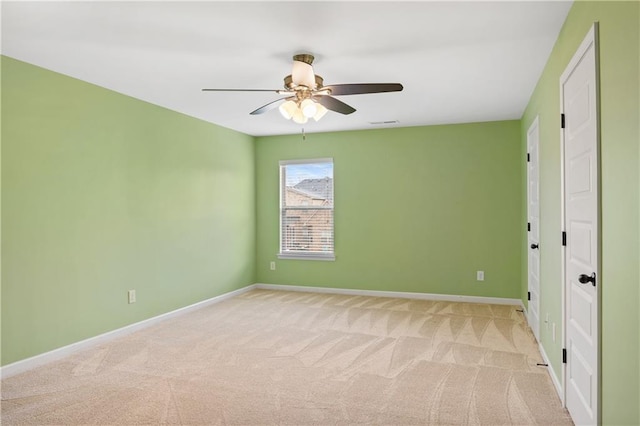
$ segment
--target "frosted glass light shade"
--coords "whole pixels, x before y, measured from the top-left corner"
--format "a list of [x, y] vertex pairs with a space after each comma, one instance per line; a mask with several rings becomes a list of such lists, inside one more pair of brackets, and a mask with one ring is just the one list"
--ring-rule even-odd
[[297, 108], [295, 112], [292, 117], [293, 121], [299, 124], [303, 124], [307, 122], [308, 118], [305, 116], [300, 108]]
[[302, 85], [312, 89], [316, 88], [315, 77], [312, 65], [303, 62], [294, 60], [293, 63], [292, 76], [292, 80], [295, 85]]
[[314, 116], [313, 117], [316, 122], [320, 120], [327, 112], [328, 111], [326, 107], [319, 103], [316, 103], [316, 112]]
[[305, 99], [301, 104], [300, 107], [305, 117], [310, 118], [315, 116], [317, 112], [317, 108], [316, 104], [313, 100], [309, 99]]
[[279, 110], [282, 116], [286, 119], [291, 119], [295, 113], [298, 109], [297, 105], [294, 101], [290, 100], [287, 101], [280, 105]]

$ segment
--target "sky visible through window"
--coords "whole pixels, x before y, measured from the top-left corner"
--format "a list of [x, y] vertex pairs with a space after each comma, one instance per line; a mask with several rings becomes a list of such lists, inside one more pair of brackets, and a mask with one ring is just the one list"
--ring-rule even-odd
[[328, 177], [333, 178], [333, 163], [315, 163], [311, 164], [290, 164], [286, 166], [286, 186], [293, 186], [305, 179], [318, 179]]

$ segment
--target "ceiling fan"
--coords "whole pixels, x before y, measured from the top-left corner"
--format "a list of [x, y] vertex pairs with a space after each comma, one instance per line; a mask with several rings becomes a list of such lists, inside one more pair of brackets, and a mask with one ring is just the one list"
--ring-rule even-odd
[[284, 78], [284, 89], [217, 89], [205, 88], [201, 91], [222, 91], [273, 92], [286, 96], [264, 105], [249, 114], [254, 115], [261, 114], [278, 107], [281, 114], [287, 119], [292, 119], [295, 123], [304, 124], [312, 117], [315, 121], [320, 120], [329, 110], [343, 114], [351, 114], [356, 110], [333, 96], [338, 96], [403, 91], [403, 86], [398, 83], [378, 83], [342, 84], [323, 86], [323, 77], [314, 74], [312, 64], [315, 56], [308, 54], [298, 54], [293, 56], [293, 66], [292, 73]]

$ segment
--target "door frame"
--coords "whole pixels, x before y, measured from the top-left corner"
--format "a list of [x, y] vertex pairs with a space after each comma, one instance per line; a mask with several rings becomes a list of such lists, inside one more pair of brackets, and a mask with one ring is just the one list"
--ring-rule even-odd
[[[533, 129], [537, 129], [537, 158], [536, 165], [537, 169], [538, 191], [538, 244], [540, 243], [539, 239], [540, 235], [539, 229], [540, 219], [540, 207], [539, 209], [540, 199], [539, 195], [540, 191], [540, 167], [539, 163], [540, 155], [540, 137], [539, 114], [535, 118], [532, 122], [527, 131], [527, 153], [530, 154], [529, 145], [530, 135]], [[527, 321], [532, 329], [537, 340], [540, 341], [540, 326], [541, 322], [540, 307], [540, 275], [541, 263], [538, 261], [538, 290], [537, 309], [538, 319], [535, 330], [532, 326], [531, 321], [531, 310], [529, 304], [527, 306]], [[527, 287], [528, 293], [531, 289], [530, 282], [530, 274], [531, 266], [529, 253], [530, 247], [530, 231], [528, 228], [526, 241], [527, 271]], [[527, 191], [527, 221], [529, 224], [530, 214], [529, 207], [530, 209], [530, 190], [529, 161], [527, 161], [527, 171], [526, 175]]]
[[[559, 81], [560, 109], [561, 117], [564, 113], [564, 98], [563, 85], [576, 67], [590, 46], [593, 45], [595, 57], [596, 115], [596, 146], [597, 160], [596, 168], [598, 175], [596, 184], [598, 200], [597, 205], [597, 255], [598, 283], [596, 287], [597, 301], [597, 329], [596, 334], [598, 338], [596, 355], [597, 361], [597, 369], [596, 414], [595, 418], [597, 424], [601, 424], [602, 414], [602, 335], [601, 316], [602, 283], [602, 225], [601, 176], [601, 151], [600, 98], [599, 25], [597, 21], [592, 24], [582, 42], [573, 55], [562, 74]], [[567, 345], [567, 289], [566, 276], [567, 246], [562, 245], [561, 256], [561, 301], [562, 313], [561, 320], [562, 346], [566, 351]], [[565, 129], [561, 125], [560, 132], [561, 150], [560, 154], [561, 178], [561, 230], [563, 234], [567, 231], [565, 204], [566, 191], [565, 158]], [[562, 393], [561, 398], [563, 406], [566, 407], [567, 395], [567, 379], [568, 373], [567, 364], [562, 362]]]

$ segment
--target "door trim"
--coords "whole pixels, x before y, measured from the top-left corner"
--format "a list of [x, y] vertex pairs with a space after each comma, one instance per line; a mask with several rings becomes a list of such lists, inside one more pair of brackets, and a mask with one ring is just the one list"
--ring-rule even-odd
[[[540, 210], [539, 205], [540, 201], [539, 194], [540, 181], [539, 164], [540, 154], [540, 137], [539, 114], [534, 118], [527, 131], [527, 152], [529, 156], [529, 146], [530, 136], [533, 130], [537, 129], [537, 158], [536, 162], [538, 186], [538, 237], [537, 243], [539, 244], [540, 234], [539, 230], [540, 218]], [[537, 340], [540, 341], [541, 316], [540, 313], [540, 276], [541, 262], [538, 262], [538, 281], [537, 310], [538, 320], [535, 329], [532, 325], [531, 310], [528, 302], [527, 306], [527, 321]], [[528, 230], [526, 239], [527, 267], [527, 291], [531, 291], [531, 265], [529, 253], [530, 249], [529, 244], [531, 243], [530, 238], [530, 231]], [[527, 210], [526, 214], [528, 223], [530, 218], [530, 180], [529, 161], [527, 161], [527, 171], [526, 175], [527, 189]]]
[[[595, 21], [592, 25], [578, 48], [567, 65], [559, 80], [560, 108], [560, 114], [564, 114], [564, 98], [563, 85], [582, 59], [587, 50], [593, 45], [595, 57], [596, 116], [595, 125], [597, 161], [596, 167], [597, 173], [597, 224], [598, 228], [597, 235], [597, 254], [598, 284], [596, 288], [597, 296], [597, 328], [596, 335], [598, 336], [597, 351], [596, 355], [598, 372], [597, 376], [596, 409], [596, 423], [601, 425], [602, 413], [602, 355], [601, 336], [602, 332], [601, 319], [602, 277], [602, 230], [601, 175], [601, 140], [600, 117], [600, 81], [599, 22]], [[561, 305], [562, 309], [561, 340], [563, 348], [567, 348], [566, 318], [567, 312], [566, 305], [567, 301], [566, 264], [567, 246], [562, 246], [561, 255]], [[560, 158], [561, 174], [561, 231], [566, 233], [565, 188], [565, 142], [564, 129], [560, 127], [561, 154]], [[566, 408], [567, 390], [567, 364], [562, 363], [562, 392], [561, 399], [562, 403]]]

